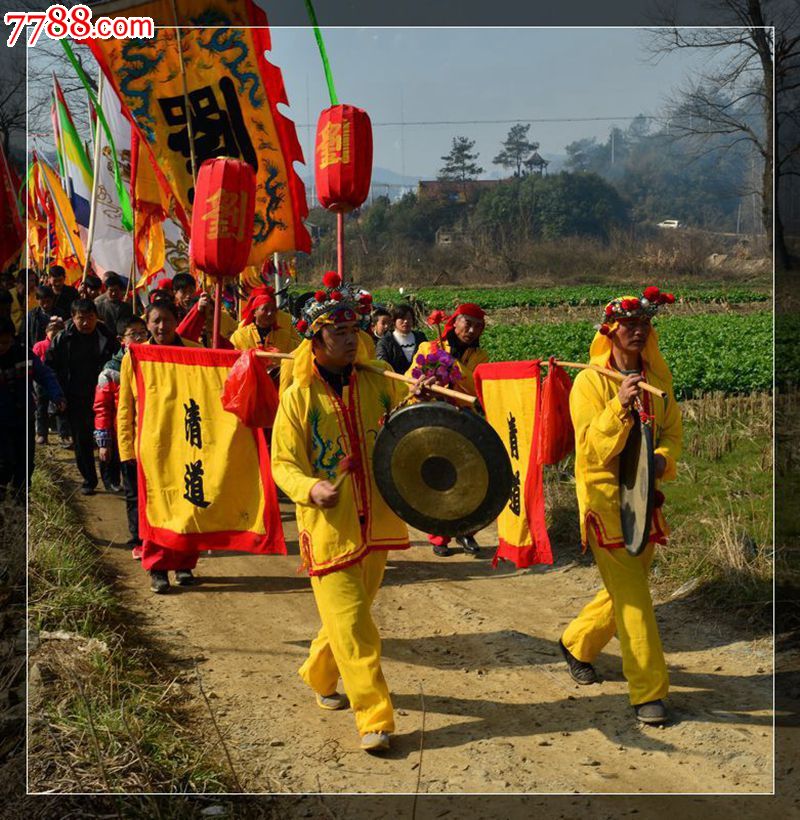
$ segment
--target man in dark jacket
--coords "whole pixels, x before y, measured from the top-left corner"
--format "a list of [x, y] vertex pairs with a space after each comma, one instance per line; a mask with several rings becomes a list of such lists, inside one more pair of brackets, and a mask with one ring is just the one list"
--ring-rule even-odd
[[376, 347], [376, 358], [388, 362], [396, 373], [405, 373], [408, 369], [419, 346], [426, 338], [424, 334], [413, 329], [414, 319], [413, 309], [407, 304], [399, 304], [392, 309], [392, 329], [385, 332], [378, 341]]
[[33, 382], [42, 387], [45, 395], [63, 411], [64, 405], [64, 396], [55, 375], [31, 351], [15, 341], [15, 327], [9, 319], [2, 319], [0, 323], [0, 499], [5, 495], [6, 485], [10, 483], [18, 501], [24, 501], [25, 488], [29, 485], [34, 463], [34, 423], [33, 416], [34, 402], [31, 393]]
[[79, 299], [73, 303], [71, 314], [72, 323], [55, 337], [46, 357], [46, 361], [56, 373], [67, 400], [67, 413], [73, 436], [76, 464], [83, 479], [81, 491], [85, 496], [94, 494], [98, 479], [94, 459], [94, 417], [93, 408], [95, 389], [98, 377], [104, 365], [118, 349], [117, 337], [98, 321], [97, 311], [93, 301], [86, 299]]
[[49, 286], [38, 286], [35, 291], [37, 306], [28, 312], [27, 318], [28, 338], [27, 342], [30, 347], [46, 338], [47, 327], [51, 320], [55, 299], [55, 294]]
[[115, 332], [120, 319], [129, 319], [134, 315], [130, 303], [124, 301], [124, 294], [125, 286], [120, 276], [113, 272], [108, 272], [105, 281], [106, 291], [96, 298], [95, 305], [100, 319], [111, 332]]
[[50, 267], [50, 285], [55, 295], [55, 301], [52, 312], [67, 321], [70, 317], [72, 303], [79, 298], [79, 294], [76, 288], [66, 284], [66, 273], [64, 267], [57, 265]]

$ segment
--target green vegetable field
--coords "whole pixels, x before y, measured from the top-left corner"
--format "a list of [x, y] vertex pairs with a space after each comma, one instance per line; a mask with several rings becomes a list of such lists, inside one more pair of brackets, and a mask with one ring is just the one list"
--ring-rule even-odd
[[[653, 324], [659, 335], [659, 345], [673, 373], [675, 393], [678, 398], [687, 398], [702, 392], [721, 391], [730, 395], [770, 389], [773, 381], [772, 328], [772, 313], [760, 312], [745, 316], [723, 315], [706, 315], [687, 317], [660, 317]], [[483, 345], [493, 360], [524, 360], [554, 356], [569, 361], [588, 361], [588, 350], [595, 331], [591, 322], [571, 322], [562, 324], [489, 325], [483, 337]]]
[[[414, 289], [413, 294], [429, 308], [452, 309], [458, 302], [476, 302], [486, 310], [520, 307], [552, 307], [565, 304], [571, 306], [600, 306], [607, 303], [611, 295], [609, 286], [580, 286], [536, 288], [531, 287], [500, 286], [488, 288], [463, 288], [435, 287]], [[676, 298], [680, 301], [708, 304], [713, 303], [740, 303], [767, 302], [772, 298], [768, 292], [739, 287], [707, 286], [700, 285], [676, 290]], [[378, 288], [372, 292], [376, 303], [395, 304], [408, 297], [409, 293], [401, 294], [398, 289]]]

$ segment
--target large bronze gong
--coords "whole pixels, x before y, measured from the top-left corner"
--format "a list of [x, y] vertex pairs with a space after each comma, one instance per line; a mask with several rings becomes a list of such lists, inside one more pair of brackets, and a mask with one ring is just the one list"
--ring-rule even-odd
[[503, 442], [491, 426], [482, 418], [469, 410], [457, 408], [444, 402], [427, 402], [408, 406], [392, 414], [377, 436], [373, 457], [374, 474], [378, 488], [389, 507], [410, 526], [434, 535], [457, 536], [475, 532], [493, 521], [508, 502], [512, 485], [511, 463]]
[[635, 422], [620, 456], [619, 483], [620, 508], [623, 538], [627, 551], [633, 555], [640, 555], [648, 542], [655, 499], [655, 475], [652, 431], [650, 427], [642, 424], [636, 415]]

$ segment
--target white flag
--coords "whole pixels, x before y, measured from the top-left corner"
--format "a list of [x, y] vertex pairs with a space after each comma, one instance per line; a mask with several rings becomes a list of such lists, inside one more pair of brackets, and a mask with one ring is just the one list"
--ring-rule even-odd
[[[115, 183], [112, 149], [107, 140], [104, 129], [98, 127], [101, 145], [100, 167], [99, 171], [94, 235], [92, 247], [92, 257], [95, 270], [103, 279], [107, 272], [113, 271], [126, 278], [131, 275], [133, 252], [133, 236], [122, 227], [122, 213]], [[130, 186], [130, 154], [131, 134], [129, 121], [121, 114], [119, 101], [111, 84], [103, 81], [100, 102], [118, 151], [118, 159], [123, 180], [126, 186]]]

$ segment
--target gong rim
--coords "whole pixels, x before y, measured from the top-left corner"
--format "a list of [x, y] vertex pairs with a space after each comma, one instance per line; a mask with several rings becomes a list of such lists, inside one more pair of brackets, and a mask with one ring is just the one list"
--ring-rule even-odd
[[[455, 537], [478, 531], [495, 520], [507, 503], [511, 493], [512, 473], [509, 457], [501, 438], [485, 420], [471, 411], [440, 402], [422, 402], [400, 409], [390, 417], [378, 433], [373, 453], [374, 476], [381, 495], [389, 507], [408, 525], [430, 534]], [[420, 409], [424, 409], [426, 425], [420, 426]], [[456, 446], [459, 454], [458, 465], [453, 460], [453, 451]]]
[[620, 456], [619, 486], [621, 526], [625, 548], [630, 554], [638, 557], [648, 544], [654, 507], [655, 483], [654, 454], [652, 432], [650, 427], [641, 423], [637, 418]]

